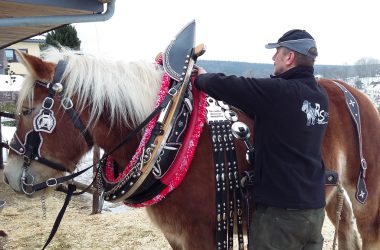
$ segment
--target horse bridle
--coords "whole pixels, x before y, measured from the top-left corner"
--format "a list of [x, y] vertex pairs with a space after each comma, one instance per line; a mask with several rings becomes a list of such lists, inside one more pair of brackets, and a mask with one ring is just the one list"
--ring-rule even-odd
[[[67, 168], [61, 164], [53, 162], [41, 156], [39, 151], [43, 141], [40, 132], [50, 133], [54, 130], [56, 122], [53, 111], [50, 109], [54, 106], [54, 101], [53, 97], [57, 94], [63, 97], [64, 83], [62, 80], [62, 76], [68, 62], [63, 61], [59, 61], [56, 67], [52, 83], [48, 83], [37, 81], [35, 83], [44, 87], [48, 88], [48, 96], [43, 100], [42, 108], [39, 113], [34, 119], [33, 124], [33, 129], [26, 134], [25, 143], [22, 143], [16, 132], [10, 144], [10, 149], [24, 157], [23, 173], [21, 177], [21, 184], [23, 192], [27, 195], [31, 195], [37, 191], [66, 182], [85, 172], [100, 162], [104, 160], [123, 145], [129, 142], [132, 137], [137, 135], [146, 125], [166, 107], [172, 98], [177, 93], [177, 89], [173, 88], [169, 91], [159, 106], [142, 122], [135, 128], [118, 144], [111, 150], [103, 155], [101, 159], [96, 163], [78, 172], [58, 178], [51, 178], [38, 184], [34, 184], [34, 177], [26, 172], [32, 160], [37, 161], [53, 169], [65, 172], [69, 172]], [[78, 112], [74, 109], [72, 101], [68, 98], [62, 98], [61, 105], [70, 117], [74, 125], [81, 133], [86, 141], [89, 148], [93, 146], [93, 141], [92, 137], [80, 118]], [[96, 178], [94, 176], [93, 182]], [[88, 187], [92, 185], [91, 183]]]
[[[67, 168], [63, 165], [49, 160], [41, 156], [40, 150], [43, 140], [41, 133], [52, 133], [56, 125], [56, 120], [52, 110], [54, 103], [54, 96], [58, 94], [61, 98], [61, 105], [65, 111], [70, 117], [74, 125], [82, 134], [89, 148], [93, 146], [93, 140], [91, 135], [81, 120], [79, 114], [76, 110], [71, 99], [63, 96], [64, 85], [64, 81], [62, 81], [62, 76], [68, 62], [62, 60], [57, 63], [52, 83], [48, 83], [36, 80], [34, 84], [48, 88], [48, 96], [43, 100], [41, 109], [37, 115], [33, 118], [33, 129], [26, 133], [24, 142], [23, 144], [15, 132], [9, 146], [13, 151], [19, 155], [23, 156], [23, 172], [21, 178], [21, 186], [24, 193], [28, 195], [32, 195], [36, 191], [40, 190], [44, 188], [57, 185], [59, 183], [56, 178], [51, 178], [44, 182], [39, 184], [34, 185], [34, 177], [28, 173], [28, 168], [32, 161], [36, 161], [46, 166], [59, 171], [65, 172], [69, 172]], [[68, 176], [65, 176], [60, 182], [62, 182], [68, 180]], [[71, 179], [78, 175], [77, 172], [76, 174], [70, 175]]]

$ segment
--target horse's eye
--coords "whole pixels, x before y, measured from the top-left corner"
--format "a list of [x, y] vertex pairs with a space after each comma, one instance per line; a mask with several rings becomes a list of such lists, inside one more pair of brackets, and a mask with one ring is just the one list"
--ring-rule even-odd
[[27, 116], [31, 114], [34, 110], [36, 108], [31, 108], [23, 107], [22, 110], [22, 115]]

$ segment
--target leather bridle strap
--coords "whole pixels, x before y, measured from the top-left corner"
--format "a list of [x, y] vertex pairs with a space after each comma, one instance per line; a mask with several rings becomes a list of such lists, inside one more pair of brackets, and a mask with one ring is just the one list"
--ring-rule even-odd
[[57, 186], [58, 185], [68, 181], [80, 175], [88, 170], [94, 166], [95, 165], [92, 165], [80, 171], [73, 174], [72, 174], [58, 178], [51, 178], [47, 180], [44, 182], [39, 183], [32, 186], [33, 191], [38, 191], [46, 188], [49, 187]]
[[[76, 128], [80, 131], [86, 142], [89, 148], [93, 146], [93, 141], [92, 137], [90, 133], [83, 123], [77, 111], [71, 106], [71, 108], [66, 109], [67, 114], [68, 114], [71, 119], [73, 123], [75, 128]], [[62, 105], [64, 105], [63, 102], [65, 101], [62, 101]]]

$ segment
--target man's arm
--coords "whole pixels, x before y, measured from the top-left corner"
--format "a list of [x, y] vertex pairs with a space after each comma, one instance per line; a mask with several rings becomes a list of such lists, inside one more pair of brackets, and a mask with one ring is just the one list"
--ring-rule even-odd
[[195, 86], [217, 100], [221, 100], [244, 111], [244, 112], [253, 117], [256, 114], [264, 113], [273, 103], [273, 91], [270, 90], [279, 82], [273, 79], [261, 79], [232, 76], [227, 76], [221, 73], [207, 73], [202, 67], [198, 67], [198, 75], [195, 81]]

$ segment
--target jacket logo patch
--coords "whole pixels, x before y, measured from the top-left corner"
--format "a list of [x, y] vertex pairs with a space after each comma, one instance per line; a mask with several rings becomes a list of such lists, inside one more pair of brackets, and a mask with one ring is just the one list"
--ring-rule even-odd
[[306, 118], [307, 120], [306, 125], [309, 126], [317, 124], [321, 125], [323, 124], [327, 124], [328, 120], [329, 113], [324, 110], [320, 108], [320, 104], [319, 103], [315, 103], [314, 108], [312, 104], [312, 103], [306, 100], [304, 100], [301, 110], [306, 114]]

